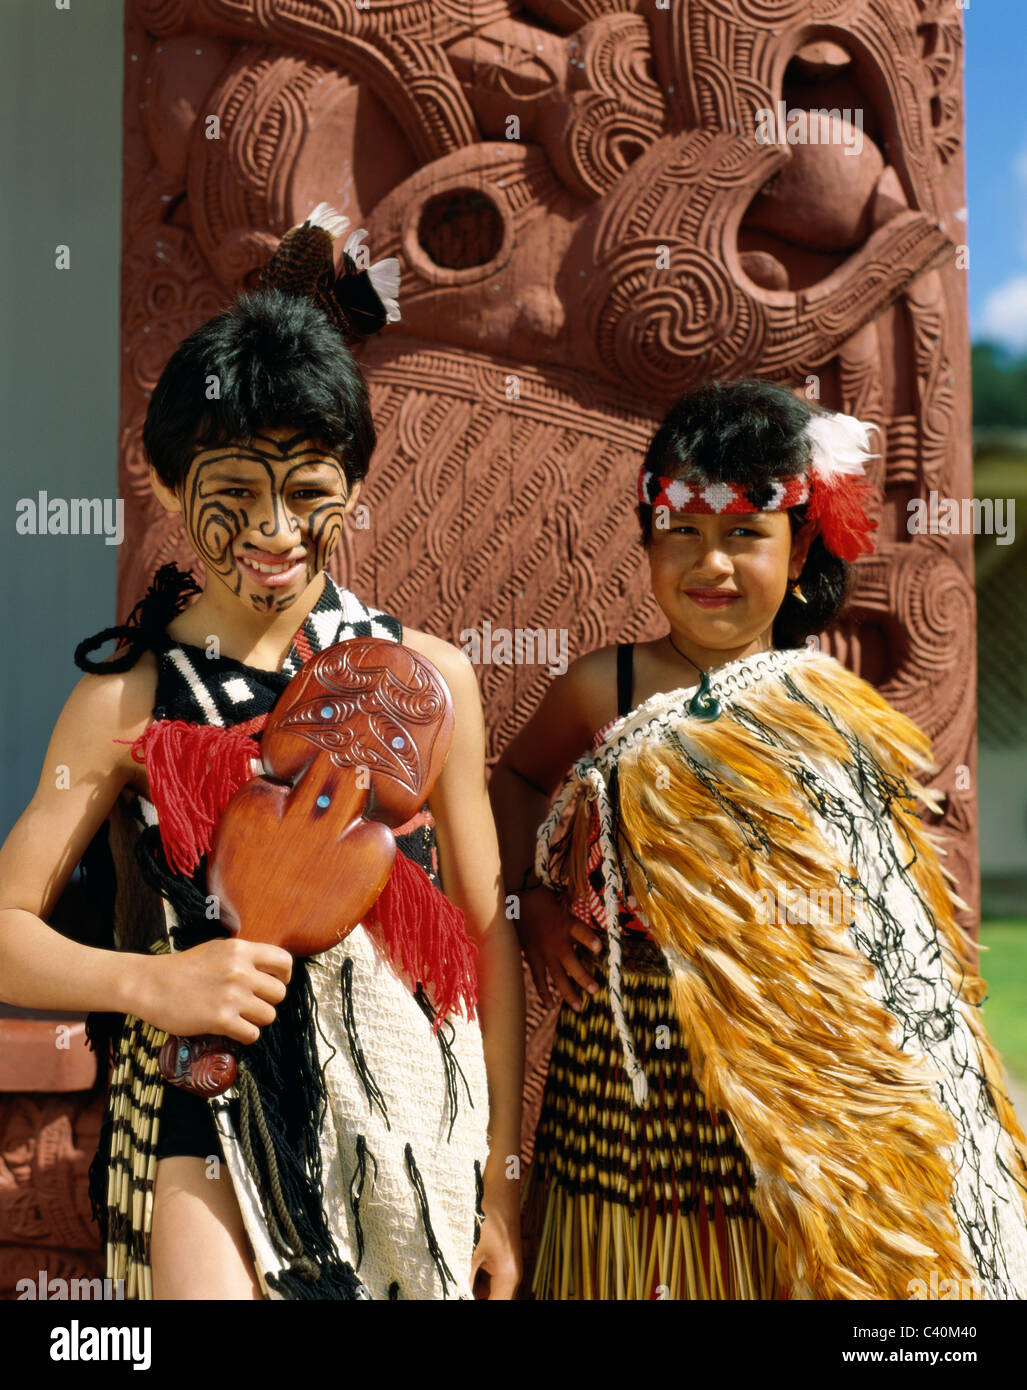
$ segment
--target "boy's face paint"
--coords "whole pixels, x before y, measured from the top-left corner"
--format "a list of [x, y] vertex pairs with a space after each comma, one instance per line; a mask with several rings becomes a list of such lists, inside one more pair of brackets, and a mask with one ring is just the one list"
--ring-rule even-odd
[[184, 523], [192, 544], [206, 569], [256, 612], [276, 613], [289, 607], [327, 563], [339, 540], [345, 515], [356, 501], [356, 490], [350, 493], [342, 465], [307, 435], [283, 428], [258, 432], [250, 441], [204, 449], [195, 454], [180, 495]]
[[654, 529], [649, 555], [653, 593], [675, 632], [699, 648], [709, 652], [737, 650], [768, 634], [785, 595], [790, 575], [801, 571], [810, 539], [801, 531], [793, 538], [787, 511], [734, 515], [671, 513], [666, 529]]

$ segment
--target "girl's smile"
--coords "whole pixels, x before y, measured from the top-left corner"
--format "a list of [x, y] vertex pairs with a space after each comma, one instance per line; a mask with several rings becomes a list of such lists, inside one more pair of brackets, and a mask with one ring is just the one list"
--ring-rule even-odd
[[787, 511], [745, 514], [671, 513], [665, 527], [654, 526], [648, 552], [653, 593], [668, 621], [674, 643], [701, 670], [771, 647], [774, 619], [786, 595], [789, 580], [800, 574], [812, 535], [804, 529], [794, 534]]
[[721, 589], [717, 587], [687, 588], [684, 592], [688, 598], [699, 607], [707, 609], [720, 609], [728, 607], [741, 597], [737, 591]]

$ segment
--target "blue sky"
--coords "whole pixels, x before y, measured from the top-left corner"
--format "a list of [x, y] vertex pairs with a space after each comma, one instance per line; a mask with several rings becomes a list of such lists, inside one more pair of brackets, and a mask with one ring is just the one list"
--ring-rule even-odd
[[1022, 0], [969, 0], [964, 15], [965, 39], [965, 98], [969, 265], [970, 336], [975, 342], [987, 337], [1015, 351], [1027, 351], [1027, 103], [1027, 7]]

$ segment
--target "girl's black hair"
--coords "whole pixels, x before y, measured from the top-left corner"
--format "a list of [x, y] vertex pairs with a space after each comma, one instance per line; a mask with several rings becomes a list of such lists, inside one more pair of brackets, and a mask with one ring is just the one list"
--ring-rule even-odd
[[[654, 474], [687, 480], [697, 476], [707, 482], [737, 482], [744, 487], [758, 508], [765, 506], [772, 496], [770, 477], [793, 477], [809, 468], [811, 451], [805, 428], [815, 411], [784, 387], [754, 378], [726, 382], [712, 381], [681, 397], [668, 413], [649, 445], [643, 467]], [[839, 614], [851, 587], [851, 565], [828, 552], [818, 534], [811, 544], [799, 581], [806, 605], [787, 592], [773, 623], [773, 641], [776, 648], [801, 646], [807, 636], [820, 633]], [[637, 508], [644, 547], [652, 540], [653, 506], [641, 503]], [[806, 520], [807, 504], [788, 510], [793, 536]]]
[[160, 376], [149, 403], [142, 436], [146, 455], [164, 484], [174, 489], [184, 480], [194, 454], [203, 448], [248, 440], [262, 428], [290, 426], [305, 430], [340, 460], [350, 485], [366, 476], [376, 436], [364, 379], [352, 356], [325, 314], [312, 301], [273, 288], [239, 295], [228, 309], [203, 324], [179, 344]]

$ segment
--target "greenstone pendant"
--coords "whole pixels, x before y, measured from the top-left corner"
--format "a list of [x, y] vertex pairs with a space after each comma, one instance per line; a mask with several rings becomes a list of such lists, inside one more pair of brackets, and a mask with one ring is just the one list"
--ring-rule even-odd
[[704, 671], [701, 675], [699, 687], [687, 706], [691, 715], [704, 722], [712, 722], [720, 716], [722, 709], [720, 702], [711, 694], [712, 688], [708, 675]]

